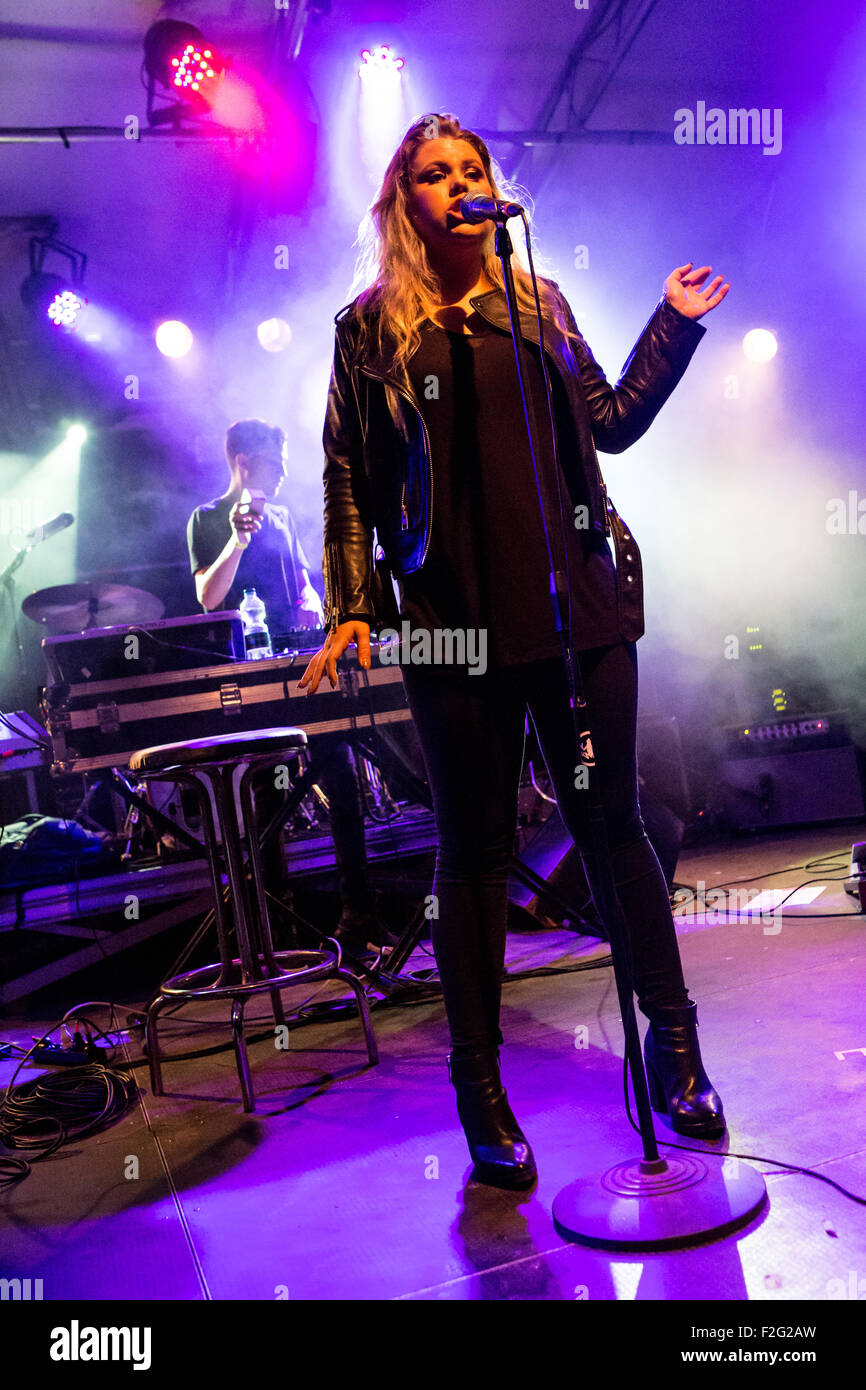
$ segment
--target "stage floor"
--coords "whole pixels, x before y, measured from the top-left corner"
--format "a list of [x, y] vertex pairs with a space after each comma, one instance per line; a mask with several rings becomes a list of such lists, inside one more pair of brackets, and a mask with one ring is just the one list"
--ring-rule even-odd
[[[538, 1160], [539, 1185], [528, 1197], [467, 1182], [472, 1168], [446, 1070], [447, 1033], [441, 1001], [373, 1010], [381, 1063], [368, 1069], [358, 1018], [320, 1021], [291, 1029], [289, 1051], [277, 1052], [264, 1000], [251, 1002], [246, 1023], [258, 1111], [243, 1113], [231, 1047], [163, 1066], [167, 1095], [155, 1099], [138, 1046], [125, 1046], [140, 1086], [138, 1102], [118, 1124], [41, 1162], [3, 1198], [0, 1276], [42, 1279], [44, 1299], [296, 1300], [819, 1300], [864, 1296], [866, 1249], [862, 1208], [817, 1178], [755, 1163], [766, 1177], [770, 1205], [745, 1232], [682, 1252], [634, 1255], [588, 1250], [559, 1237], [551, 1220], [552, 1199], [578, 1172], [600, 1171], [640, 1151], [622, 1107], [622, 1038], [611, 969], [605, 968], [505, 982], [503, 996], [502, 1080]], [[809, 879], [819, 895], [779, 916], [716, 921], [699, 914], [678, 924], [686, 981], [699, 1007], [701, 1045], [707, 1070], [723, 1097], [730, 1131], [720, 1145], [706, 1147], [811, 1167], [866, 1197], [866, 921], [842, 887], [852, 842], [864, 838], [863, 821], [846, 825], [761, 836], [683, 853], [677, 882], [716, 884], [774, 874], [748, 888], [790, 890]], [[509, 934], [509, 971], [607, 956], [606, 944], [570, 932]], [[227, 1045], [227, 1010], [190, 1006], [161, 1025], [165, 1053]], [[61, 1011], [0, 1020], [0, 1040], [30, 1043]], [[80, 975], [67, 983], [68, 1005], [94, 997]], [[429, 948], [416, 951], [408, 969], [430, 967]], [[284, 994], [287, 1013], [308, 994], [292, 989]], [[655, 1116], [662, 1153], [665, 1137], [684, 1144]], [[17, 1063], [2, 1058], [0, 1084], [6, 1085]], [[336, 997], [343, 991], [325, 985], [309, 997]], [[822, 875], [802, 866], [828, 855]]]

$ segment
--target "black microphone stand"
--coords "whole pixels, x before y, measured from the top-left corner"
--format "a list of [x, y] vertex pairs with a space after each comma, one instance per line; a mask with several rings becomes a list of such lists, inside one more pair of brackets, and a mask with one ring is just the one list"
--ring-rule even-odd
[[[553, 1202], [553, 1219], [559, 1233], [596, 1248], [657, 1250], [682, 1247], [727, 1234], [747, 1224], [766, 1202], [766, 1185], [758, 1171], [735, 1160], [723, 1170], [723, 1156], [695, 1150], [693, 1157], [665, 1159], [658, 1151], [634, 1006], [634, 989], [628, 933], [615, 887], [595, 759], [587, 765], [581, 750], [581, 734], [586, 732], [586, 710], [580, 666], [565, 626], [565, 606], [570, 597], [563, 573], [555, 567], [539, 469], [538, 430], [526, 367], [528, 355], [521, 331], [511, 261], [513, 249], [504, 211], [496, 212], [495, 251], [500, 258], [525, 421], [549, 563], [551, 603], [566, 668], [578, 763], [587, 766], [588, 846], [596, 867], [591, 889], [608, 934], [643, 1149], [642, 1158], [617, 1164], [602, 1175], [586, 1174], [562, 1189]], [[561, 487], [551, 393], [540, 323], [540, 359], [547, 389], [557, 487]], [[524, 216], [528, 255], [532, 266], [529, 229]], [[534, 269], [533, 286], [538, 300]]]

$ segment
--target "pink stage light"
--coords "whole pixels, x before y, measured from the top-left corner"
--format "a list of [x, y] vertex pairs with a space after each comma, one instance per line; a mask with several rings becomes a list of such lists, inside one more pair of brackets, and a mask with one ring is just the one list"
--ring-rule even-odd
[[144, 42], [145, 68], [152, 81], [182, 97], [194, 111], [205, 112], [212, 104], [225, 73], [226, 62], [216, 49], [193, 24], [166, 18], [153, 24], [146, 34]]
[[187, 44], [180, 57], [172, 57], [169, 64], [174, 70], [173, 85], [181, 89], [189, 87], [196, 91], [204, 88], [208, 80], [216, 77], [215, 63], [220, 68], [219, 61], [210, 48], [198, 49], [192, 44]]

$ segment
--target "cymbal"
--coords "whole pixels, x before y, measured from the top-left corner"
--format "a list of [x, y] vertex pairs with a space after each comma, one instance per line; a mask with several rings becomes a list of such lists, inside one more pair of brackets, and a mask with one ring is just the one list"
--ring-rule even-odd
[[74, 634], [90, 629], [156, 621], [161, 618], [165, 610], [162, 601], [148, 591], [120, 584], [93, 582], [59, 585], [34, 591], [22, 602], [22, 610], [30, 619], [46, 628], [51, 634]]

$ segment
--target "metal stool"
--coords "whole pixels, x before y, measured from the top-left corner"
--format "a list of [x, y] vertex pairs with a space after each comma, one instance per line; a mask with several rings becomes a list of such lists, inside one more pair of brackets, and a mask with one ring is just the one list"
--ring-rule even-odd
[[[270, 991], [275, 1023], [286, 1024], [279, 991], [291, 985], [332, 977], [346, 981], [355, 993], [371, 1066], [378, 1062], [378, 1049], [372, 1030], [367, 1000], [360, 980], [341, 964], [340, 943], [332, 938], [334, 949], [274, 951], [257, 834], [252, 779], [256, 772], [275, 763], [275, 756], [295, 757], [308, 743], [303, 729], [272, 728], [152, 747], [133, 753], [128, 764], [141, 780], [160, 778], [191, 786], [199, 795], [214, 898], [220, 957], [219, 964], [204, 966], [166, 980], [147, 1011], [145, 1033], [153, 1095], [164, 1095], [156, 1025], [161, 1009], [171, 1000], [232, 999], [231, 1020], [237, 1067], [245, 1111], [254, 1111], [255, 1104], [243, 1029], [243, 1011], [247, 999], [255, 993]], [[230, 923], [223, 897], [217, 823], [220, 831], [239, 958], [233, 958], [229, 937]], [[240, 806], [247, 837], [246, 867], [233, 789], [233, 773], [240, 763], [246, 766], [239, 785]], [[215, 824], [207, 787], [211, 789], [218, 819]], [[245, 867], [249, 868], [251, 883], [247, 881]]]

